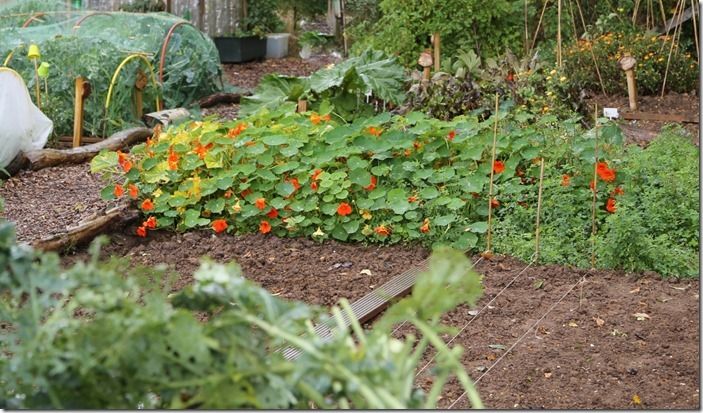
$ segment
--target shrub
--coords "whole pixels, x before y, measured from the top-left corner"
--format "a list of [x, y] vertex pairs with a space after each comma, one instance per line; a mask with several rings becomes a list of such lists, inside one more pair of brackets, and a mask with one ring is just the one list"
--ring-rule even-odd
[[[41, 254], [15, 244], [13, 228], [7, 223], [0, 223], [0, 312], [3, 324], [0, 330], [0, 407], [18, 409], [78, 409], [197, 408], [212, 409], [353, 408], [362, 409], [433, 408], [447, 380], [456, 375], [475, 407], [483, 407], [461, 362], [461, 347], [449, 349], [438, 335], [440, 315], [462, 303], [474, 303], [481, 293], [479, 276], [470, 269], [469, 260], [459, 252], [446, 250], [432, 255], [428, 272], [420, 275], [411, 295], [390, 308], [372, 331], [364, 331], [358, 323], [352, 323], [353, 336], [338, 320], [351, 313], [347, 303], [333, 309], [334, 317], [321, 316], [320, 310], [301, 303], [281, 300], [243, 278], [237, 264], [221, 265], [204, 262], [195, 275], [194, 285], [167, 297], [159, 287], [160, 273], [153, 270], [125, 275], [123, 260], [98, 264], [96, 248], [93, 259], [61, 272], [56, 254]], [[415, 388], [412, 378], [430, 342], [437, 352], [435, 384], [428, 395]], [[389, 334], [394, 324], [406, 320], [422, 333], [422, 341], [410, 336], [401, 342]], [[308, 331], [312, 321], [328, 324], [336, 333], [328, 343]], [[301, 350], [297, 360], [286, 360], [280, 350], [290, 346]], [[146, 275], [155, 276], [156, 284], [145, 283]], [[207, 316], [207, 322], [199, 321], [194, 312]]]
[[[610, 32], [600, 35], [590, 40], [580, 40], [566, 48], [564, 55], [564, 69], [569, 75], [570, 85], [578, 90], [584, 89], [601, 92], [601, 87], [593, 63], [592, 50], [598, 63], [601, 76], [607, 93], [626, 95], [627, 91], [625, 74], [621, 69], [618, 62], [627, 52], [637, 60], [635, 71], [638, 93], [642, 95], [659, 94], [661, 90], [672, 40], [672, 36], [661, 36], [636, 31], [632, 32]], [[674, 50], [672, 54], [667, 77], [666, 90], [684, 93], [692, 92], [698, 89], [698, 65], [694, 56], [685, 50], [687, 45], [683, 40], [681, 44], [674, 44]]]

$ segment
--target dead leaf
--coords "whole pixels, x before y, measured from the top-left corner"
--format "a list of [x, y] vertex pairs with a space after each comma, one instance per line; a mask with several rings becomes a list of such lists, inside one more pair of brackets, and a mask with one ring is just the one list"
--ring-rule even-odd
[[574, 321], [573, 320], [568, 323], [568, 326], [573, 327], [578, 327], [578, 324]]
[[506, 271], [510, 270], [511, 268], [508, 266], [502, 263], [499, 263], [498, 266], [501, 270]]
[[597, 316], [596, 315], [593, 319], [598, 327], [602, 327], [604, 325], [605, 321]]
[[543, 326], [539, 326], [537, 330], [540, 334], [548, 335], [550, 334], [549, 330], [545, 327]]
[[640, 292], [640, 287], [636, 287], [635, 289], [629, 291], [630, 294], [632, 294]]
[[544, 284], [544, 280], [535, 280], [534, 284], [533, 282], [533, 287], [535, 290], [538, 289], [542, 288]]
[[636, 313], [632, 315], [639, 321], [642, 321], [646, 319], [651, 319], [651, 318], [648, 314], [644, 313]]
[[676, 290], [683, 291], [687, 290], [690, 286], [690, 284], [684, 287], [678, 287], [670, 286], [671, 288]]
[[372, 274], [372, 272], [368, 269], [362, 269], [359, 274], [362, 275], [371, 276]]
[[636, 394], [632, 396], [632, 403], [635, 405], [641, 405], [641, 398]]
[[493, 253], [489, 251], [485, 251], [480, 254], [482, 258], [487, 259], [485, 260], [490, 260], [492, 259], [494, 255]]
[[545, 378], [549, 378], [554, 374], [551, 372], [545, 372], [544, 375]]
[[494, 361], [497, 358], [495, 354], [493, 353], [489, 353], [489, 354], [485, 356], [486, 360], [490, 361]]
[[477, 316], [479, 313], [479, 311], [477, 310], [470, 310], [469, 312], [468, 310], [468, 315], [473, 316]]
[[491, 344], [487, 346], [492, 349], [505, 350], [506, 348], [506, 346], [499, 344]]

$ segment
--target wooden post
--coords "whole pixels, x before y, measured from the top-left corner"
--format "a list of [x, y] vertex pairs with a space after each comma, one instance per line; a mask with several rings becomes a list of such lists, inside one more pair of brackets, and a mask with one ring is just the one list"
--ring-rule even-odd
[[90, 83], [80, 76], [75, 79], [74, 117], [73, 147], [79, 147], [81, 143], [84, 106], [84, 101], [89, 95], [91, 91]]
[[434, 52], [434, 71], [436, 72], [440, 71], [440, 45], [441, 41], [440, 38], [440, 34], [439, 32], [435, 32], [432, 37], [432, 40]]
[[540, 161], [540, 176], [538, 192], [538, 196], [537, 213], [536, 222], [535, 245], [535, 253], [534, 260], [536, 263], [539, 259], [540, 247], [540, 220], [542, 200], [543, 185], [544, 171], [544, 158], [542, 157]]
[[496, 154], [497, 133], [498, 127], [499, 101], [498, 92], [495, 95], [495, 107], [494, 118], [495, 116], [492, 150], [492, 154], [490, 166], [491, 170], [490, 175], [489, 186], [488, 207], [487, 250], [482, 256], [489, 260], [492, 256], [491, 246], [492, 234], [492, 211], [493, 191], [494, 169]]
[[134, 88], [135, 86], [135, 113], [137, 118], [141, 120], [143, 113], [143, 91], [147, 84], [147, 77], [141, 69], [137, 73]]
[[166, 0], [166, 12], [168, 13], [172, 13], [172, 0]]
[[622, 70], [625, 71], [627, 82], [628, 93], [629, 103], [630, 110], [637, 111], [637, 94], [636, 83], [634, 73], [634, 68], [636, 61], [633, 57], [627, 54], [619, 60], [620, 65]]
[[306, 112], [307, 110], [307, 101], [305, 100], [298, 100], [297, 108], [297, 112], [300, 113]]
[[205, 31], [204, 25], [205, 7], [205, 2], [202, 0], [198, 0], [197, 4], [198, 8], [198, 16], [197, 20], [198, 24], [198, 27], [201, 31]]

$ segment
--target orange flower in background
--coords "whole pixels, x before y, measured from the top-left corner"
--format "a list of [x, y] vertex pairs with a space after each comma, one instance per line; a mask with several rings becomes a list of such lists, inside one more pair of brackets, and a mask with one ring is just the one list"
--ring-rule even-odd
[[138, 190], [137, 186], [133, 184], [129, 184], [128, 188], [129, 190], [129, 195], [132, 199], [136, 199], [138, 196]]
[[420, 232], [425, 233], [429, 232], [430, 228], [430, 222], [429, 218], [425, 218], [424, 222], [423, 220], [423, 224], [420, 228]]
[[321, 119], [326, 122], [327, 122], [331, 120], [331, 118], [329, 114], [326, 114], [321, 117]]
[[313, 191], [317, 191], [318, 187], [318, 183], [316, 181], [312, 181], [310, 186]]
[[141, 207], [141, 209], [144, 211], [150, 211], [154, 209], [154, 205], [152, 201], [150, 199], [146, 199], [142, 202]]
[[493, 198], [492, 200], [491, 198], [490, 204], [492, 208], [496, 208], [500, 206], [500, 202], [495, 198]]
[[495, 174], [499, 174], [503, 172], [505, 170], [505, 166], [503, 162], [499, 160], [495, 160], [493, 164], [493, 171]]
[[589, 183], [589, 188], [592, 190], [590, 191], [595, 191], [595, 180], [591, 180]]
[[252, 193], [252, 192], [251, 188], [248, 188], [240, 193], [240, 196], [243, 198], [245, 198]]
[[413, 144], [414, 148], [419, 151], [421, 149], [422, 145], [420, 142], [416, 141], [414, 141]]
[[230, 199], [233, 195], [233, 191], [230, 189], [228, 189], [223, 195], [225, 199]]
[[121, 164], [121, 165], [125, 173], [127, 173], [132, 169], [133, 165], [131, 161], [128, 160]]
[[271, 226], [269, 222], [265, 221], [261, 221], [260, 223], [259, 230], [262, 234], [265, 234], [270, 232], [271, 230]]
[[147, 236], [147, 229], [143, 226], [141, 226], [137, 228], [136, 233], [138, 236], [143, 238]]
[[456, 132], [453, 130], [448, 133], [447, 138], [450, 142], [453, 141], [456, 135]]
[[372, 135], [378, 137], [382, 134], [383, 130], [382, 129], [371, 126], [372, 127], [367, 128], [367, 132]]
[[222, 219], [218, 219], [213, 221], [211, 226], [216, 233], [220, 233], [226, 230], [228, 227], [226, 220]]
[[[153, 133], [152, 138], [154, 140], [158, 140], [162, 131], [162, 129], [161, 124], [157, 124], [153, 129]], [[148, 138], [147, 142], [147, 146], [151, 146], [149, 145], [153, 143], [153, 141], [150, 143]]]
[[612, 191], [612, 195], [615, 196], [617, 196], [624, 195], [624, 190], [620, 187], [618, 186]]
[[321, 119], [321, 118], [317, 113], [313, 112], [310, 117], [310, 121], [315, 125], [317, 125], [320, 123]]
[[298, 190], [300, 188], [300, 184], [297, 178], [291, 178], [287, 180], [287, 181], [293, 185], [294, 189], [294, 190]]
[[259, 210], [263, 210], [265, 208], [266, 204], [266, 199], [264, 198], [259, 198], [255, 200], [255, 205]]
[[247, 125], [245, 123], [241, 123], [237, 125], [236, 126], [236, 127], [229, 130], [227, 134], [228, 138], [234, 138], [240, 135], [243, 131], [247, 129]]
[[319, 179], [319, 175], [323, 172], [321, 169], [316, 169], [312, 174], [311, 180], [315, 181]]
[[275, 208], [271, 208], [271, 210], [266, 214], [269, 218], [273, 219], [277, 218], [279, 214], [277, 209]]
[[337, 209], [337, 211], [338, 215], [342, 216], [346, 216], [352, 213], [352, 208], [348, 203], [344, 202], [341, 203], [340, 203]]
[[121, 164], [128, 160], [128, 156], [119, 150], [117, 151], [118, 159], [118, 163]]
[[376, 188], [377, 180], [376, 176], [372, 175], [370, 184], [367, 186], [363, 188], [368, 191], [371, 191]]
[[169, 171], [170, 170], [176, 170], [178, 169], [178, 165], [179, 157], [171, 148], [169, 151], [168, 162]]
[[380, 225], [375, 228], [374, 231], [377, 234], [384, 237], [390, 235], [390, 229], [384, 225]]
[[155, 229], [157, 226], [157, 222], [156, 217], [152, 216], [151, 216], [144, 222], [142, 226], [143, 226], [150, 229]]
[[407, 200], [409, 203], [413, 203], [418, 201], [418, 197], [414, 195], [409, 197], [408, 198]]
[[606, 209], [609, 213], [613, 213], [616, 212], [616, 200], [613, 198], [609, 198], [607, 201], [606, 205]]
[[115, 197], [119, 198], [120, 197], [123, 195], [124, 195], [124, 190], [122, 186], [118, 184], [116, 184], [113, 192]]
[[606, 162], [598, 162], [596, 166], [596, 172], [599, 177], [606, 182], [612, 182], [616, 179], [616, 174], [614, 169], [609, 168]]
[[193, 151], [194, 153], [198, 154], [199, 158], [202, 160], [204, 159], [207, 153], [214, 145], [213, 143], [210, 143], [206, 145], [202, 145], [199, 143], [197, 143]]
[[561, 186], [563, 186], [565, 187], [570, 185], [570, 176], [565, 174], [565, 175], [562, 176], [562, 179]]

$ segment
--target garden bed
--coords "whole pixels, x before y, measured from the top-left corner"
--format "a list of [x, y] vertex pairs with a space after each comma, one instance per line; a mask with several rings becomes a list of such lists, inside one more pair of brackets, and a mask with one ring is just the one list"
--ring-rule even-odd
[[[637, 394], [645, 408], [697, 409], [699, 405], [698, 302], [698, 280], [662, 280], [655, 274], [637, 275], [608, 271], [587, 271], [549, 265], [529, 267], [453, 341], [466, 349], [463, 361], [474, 381], [506, 351], [489, 347], [499, 345], [508, 348], [570, 288], [584, 276], [583, 299], [579, 307], [580, 288], [576, 288], [547, 315], [506, 357], [479, 382], [478, 389], [487, 407], [498, 409], [523, 408], [595, 408], [624, 409], [636, 407], [631, 399]], [[306, 239], [285, 239], [261, 235], [236, 236], [202, 231], [180, 234], [162, 231], [152, 232], [146, 241], [133, 235], [135, 228], [128, 227], [111, 235], [113, 241], [102, 249], [103, 256], [125, 256], [134, 264], [149, 265], [164, 263], [179, 273], [175, 290], [188, 284], [201, 256], [206, 255], [219, 262], [234, 260], [240, 263], [246, 276], [279, 296], [320, 305], [331, 305], [343, 297], [356, 300], [384, 282], [423, 260], [428, 254], [423, 248], [410, 246], [370, 247], [330, 241], [322, 244]], [[480, 310], [525, 268], [526, 264], [515, 259], [498, 257], [492, 261], [480, 261], [475, 269], [484, 276], [485, 294], [474, 310]], [[459, 329], [474, 318], [464, 306], [445, 316], [445, 323]], [[449, 383], [438, 406], [446, 409], [462, 393], [458, 383]], [[63, 258], [66, 264], [89, 257], [86, 249], [82, 248]], [[430, 379], [421, 374], [418, 384], [429, 389]], [[416, 332], [402, 326], [395, 336]], [[651, 318], [638, 321], [634, 313], [645, 313]], [[467, 408], [466, 399], [462, 399], [454, 408]]]

